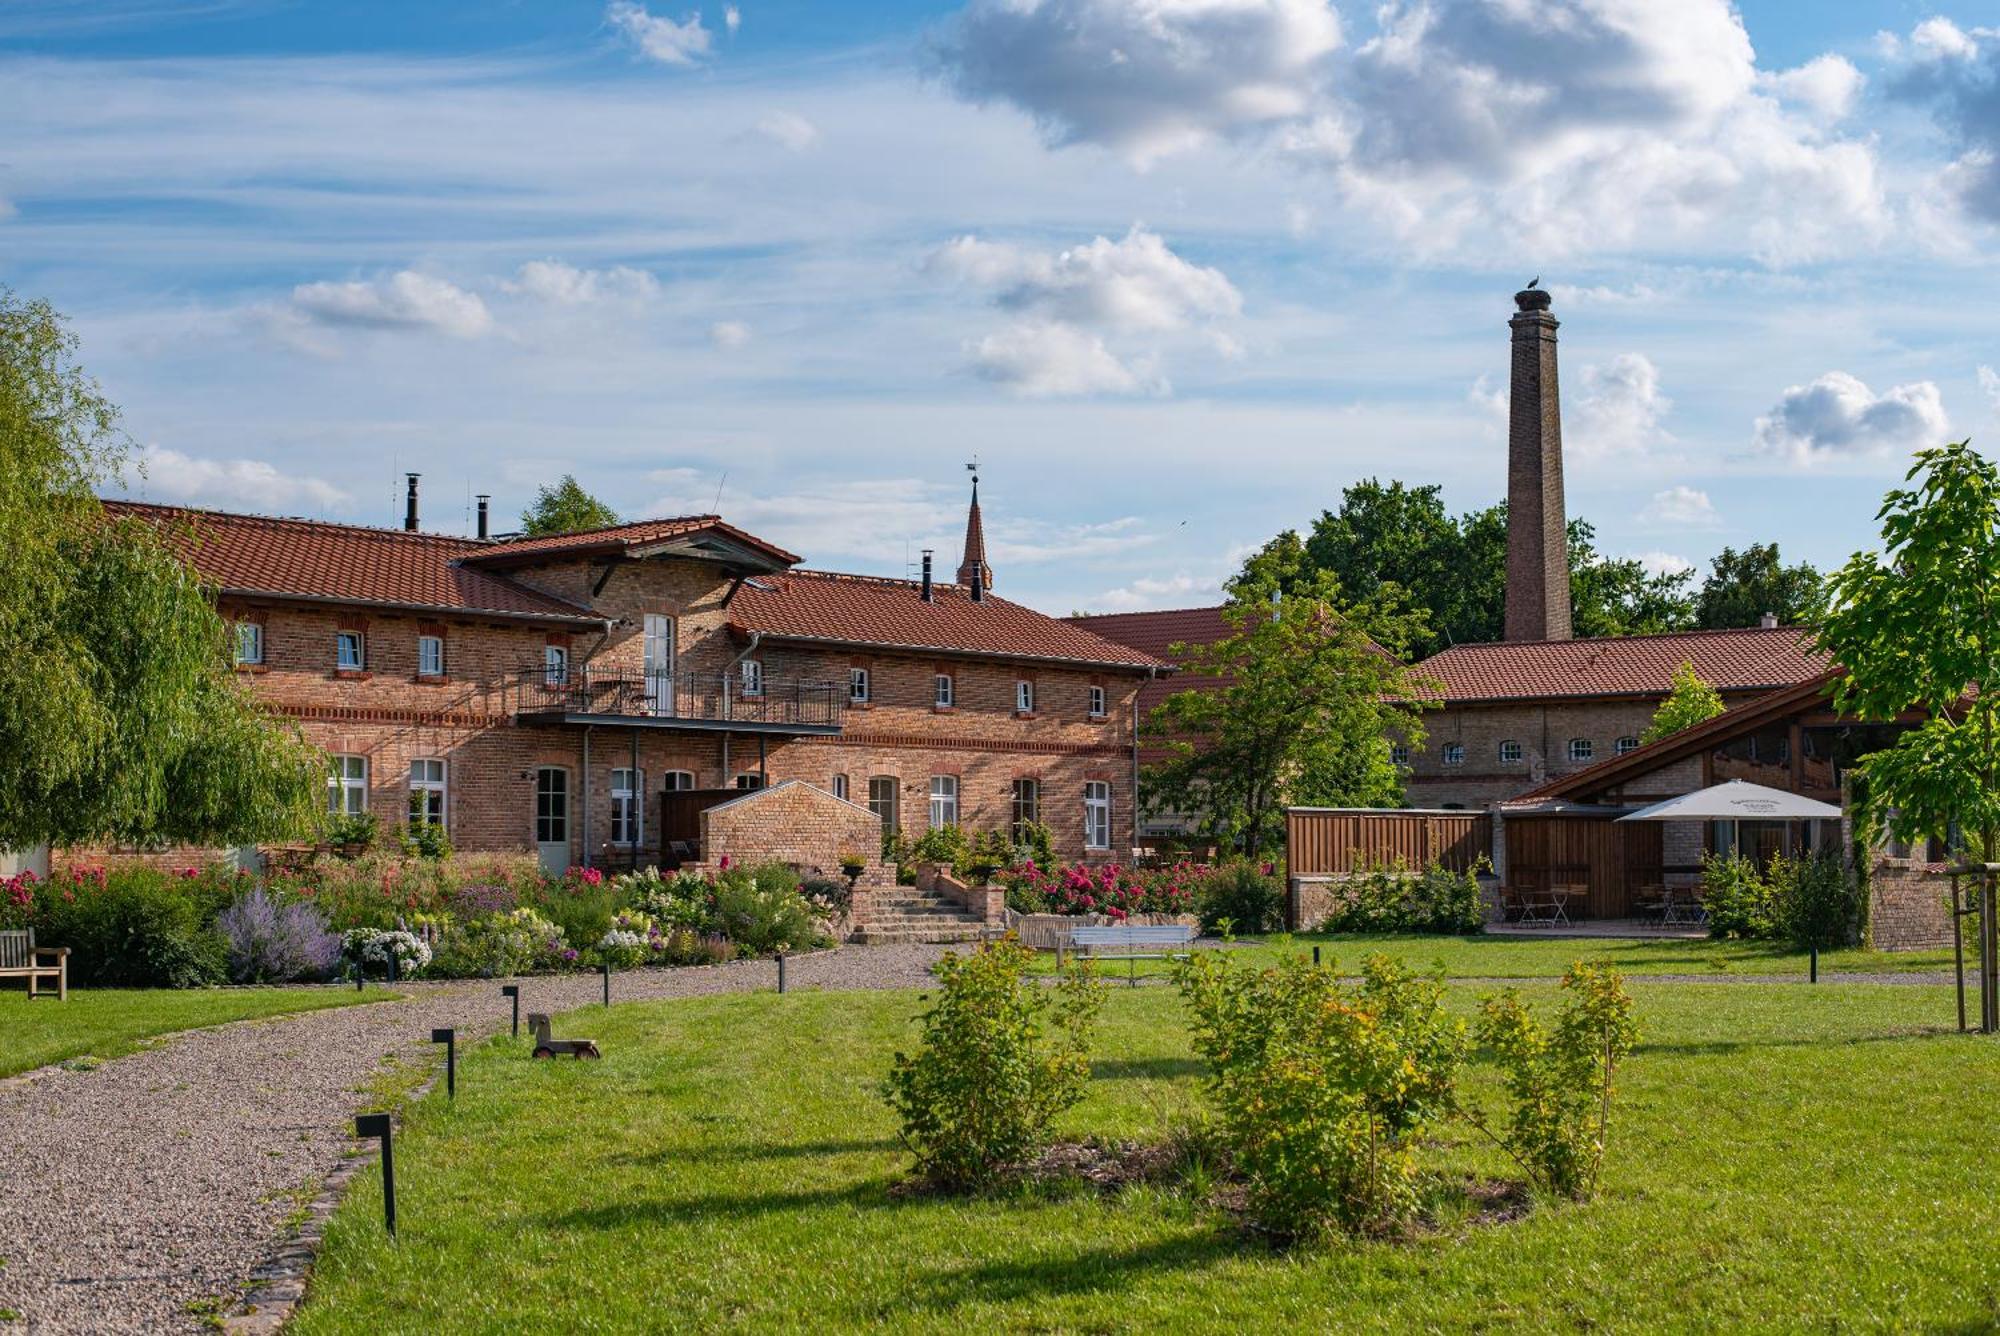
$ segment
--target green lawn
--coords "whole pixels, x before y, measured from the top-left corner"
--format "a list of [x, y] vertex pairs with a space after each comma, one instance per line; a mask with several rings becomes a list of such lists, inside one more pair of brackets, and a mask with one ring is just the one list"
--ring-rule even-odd
[[[1366, 955], [1381, 952], [1423, 969], [1441, 962], [1449, 978], [1558, 978], [1577, 959], [1609, 962], [1630, 977], [1665, 974], [1716, 976], [1808, 973], [1809, 955], [1777, 944], [1699, 939], [1656, 940], [1506, 936], [1447, 937], [1412, 934], [1301, 934], [1263, 939], [1259, 944], [1239, 943], [1234, 949], [1258, 952], [1322, 948], [1323, 958], [1335, 960], [1351, 973]], [[1825, 951], [1820, 958], [1821, 971], [1879, 974], [1946, 971], [1952, 967], [1951, 951], [1886, 952], [1858, 950]], [[1101, 966], [1107, 977], [1124, 977], [1135, 968], [1127, 962], [1106, 961]], [[1141, 961], [1135, 965], [1139, 976], [1166, 972], [1164, 963]], [[1053, 954], [1044, 954], [1038, 966], [1045, 971], [1054, 969]]]
[[30, 1002], [23, 987], [0, 992], [0, 1077], [75, 1058], [107, 1059], [132, 1052], [153, 1036], [240, 1020], [383, 1000], [397, 995], [389, 990], [372, 986], [365, 992], [331, 987], [162, 990], [72, 989], [66, 1003], [43, 997]]
[[[601, 1040], [603, 1063], [532, 1063], [523, 1044], [499, 1038], [465, 1054], [455, 1107], [435, 1093], [413, 1109], [397, 1144], [400, 1244], [382, 1237], [378, 1174], [364, 1173], [334, 1220], [296, 1333], [549, 1330], [1175, 1330], [1981, 1329], [2000, 1321], [2000, 1253], [1979, 1243], [2000, 1226], [1986, 1143], [2000, 1044], [1951, 1032], [1949, 993], [1936, 987], [1856, 985], [1807, 987], [1635, 985], [1646, 1038], [1626, 1069], [1602, 1198], [1588, 1206], [1545, 1206], [1511, 1225], [1459, 1229], [1406, 1245], [1342, 1243], [1279, 1257], [1178, 1192], [1137, 1188], [1119, 1196], [1043, 1192], [985, 1201], [895, 1196], [906, 1162], [874, 1087], [919, 1003], [913, 993], [744, 995], [573, 1012], [559, 1030]], [[1090, 1098], [1067, 1118], [1068, 1133], [1157, 1138], [1199, 1095], [1175, 993], [1158, 987], [1109, 998]], [[1455, 1134], [1447, 1153], [1456, 1165], [1493, 1176], [1510, 1170], [1488, 1147]], [[1494, 1094], [1483, 1067], [1470, 1081], [1475, 1099]], [[1467, 986], [1452, 996], [1469, 1009], [1485, 989]]]

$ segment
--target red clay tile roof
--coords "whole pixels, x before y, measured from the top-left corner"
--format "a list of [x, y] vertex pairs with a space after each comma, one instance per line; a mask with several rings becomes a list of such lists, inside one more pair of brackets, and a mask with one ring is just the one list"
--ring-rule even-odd
[[1232, 634], [1233, 630], [1224, 617], [1225, 605], [1209, 607], [1109, 614], [1079, 615], [1067, 620], [1107, 639], [1161, 659], [1171, 658], [1170, 649], [1174, 644], [1207, 645]]
[[711, 532], [766, 556], [774, 566], [791, 566], [801, 558], [724, 522], [717, 515], [696, 515], [647, 520], [579, 532], [536, 538], [517, 538], [483, 546], [465, 559], [475, 564], [489, 566], [519, 565], [548, 556], [578, 557], [601, 553], [632, 554], [653, 545]]
[[570, 623], [601, 623], [584, 609], [489, 573], [460, 566], [457, 559], [490, 547], [474, 540], [309, 520], [279, 518], [109, 500], [104, 507], [110, 515], [135, 517], [161, 527], [171, 544], [205, 581], [229, 592], [326, 602], [478, 613]]
[[1721, 691], [1771, 690], [1816, 678], [1828, 668], [1828, 657], [1812, 648], [1810, 633], [1796, 628], [1752, 628], [1595, 639], [1482, 643], [1453, 646], [1415, 665], [1417, 675], [1442, 683], [1444, 698], [1451, 703], [1666, 694], [1675, 668], [1688, 661], [1703, 680]]
[[1135, 670], [1168, 667], [1160, 658], [1113, 642], [1080, 627], [990, 595], [976, 603], [963, 585], [935, 583], [933, 602], [925, 604], [915, 581], [814, 571], [793, 571], [759, 578], [741, 587], [731, 604], [732, 622], [740, 630], [782, 639], [1063, 662]]

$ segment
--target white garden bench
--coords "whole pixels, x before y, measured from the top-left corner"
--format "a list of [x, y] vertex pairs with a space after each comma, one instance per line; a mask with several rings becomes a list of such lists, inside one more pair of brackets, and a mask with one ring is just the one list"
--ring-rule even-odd
[[[1198, 934], [1196, 927], [1188, 924], [1127, 925], [1080, 925], [1070, 930], [1068, 945], [1080, 953], [1095, 958], [1128, 960], [1128, 986], [1136, 986], [1136, 961], [1143, 959], [1175, 959], [1185, 957]], [[1058, 949], [1058, 964], [1063, 963]]]

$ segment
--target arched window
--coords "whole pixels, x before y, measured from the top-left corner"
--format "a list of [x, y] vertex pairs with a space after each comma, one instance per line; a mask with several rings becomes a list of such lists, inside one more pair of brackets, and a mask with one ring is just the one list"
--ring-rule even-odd
[[1568, 757], [1571, 762], [1581, 763], [1591, 761], [1594, 753], [1594, 748], [1592, 740], [1587, 738], [1572, 738], [1568, 744]]
[[1442, 750], [1442, 763], [1447, 766], [1458, 766], [1464, 764], [1465, 750], [1463, 743], [1454, 742], [1445, 744]]

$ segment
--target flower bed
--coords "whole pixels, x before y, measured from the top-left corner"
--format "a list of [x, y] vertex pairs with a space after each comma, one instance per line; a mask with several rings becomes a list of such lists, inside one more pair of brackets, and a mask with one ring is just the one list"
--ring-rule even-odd
[[1208, 930], [1253, 933], [1279, 928], [1284, 886], [1273, 865], [1238, 862], [1219, 866], [1183, 861], [1157, 868], [1134, 868], [1119, 864], [1042, 866], [1030, 861], [1006, 870], [998, 879], [1006, 887], [1008, 908], [1018, 914], [1097, 918], [1114, 924], [1152, 917], [1160, 921], [1181, 921], [1192, 914]]
[[0, 881], [0, 927], [33, 927], [41, 944], [72, 947], [72, 978], [86, 985], [190, 987], [221, 983], [311, 981], [353, 973], [384, 977], [394, 956], [398, 977], [489, 977], [561, 970], [707, 963], [822, 944], [839, 909], [817, 882], [806, 886], [784, 865], [724, 868], [710, 875], [663, 875], [654, 869], [617, 877], [577, 867], [553, 878], [525, 858], [428, 858], [376, 852], [358, 858], [314, 857], [262, 878], [226, 866], [188, 867], [174, 874], [145, 868], [75, 869], [51, 881], [27, 873]]

